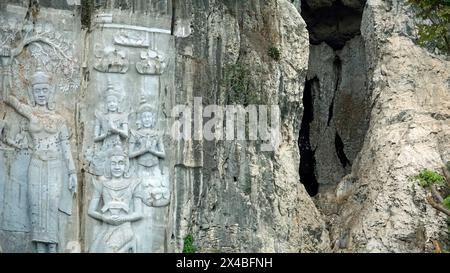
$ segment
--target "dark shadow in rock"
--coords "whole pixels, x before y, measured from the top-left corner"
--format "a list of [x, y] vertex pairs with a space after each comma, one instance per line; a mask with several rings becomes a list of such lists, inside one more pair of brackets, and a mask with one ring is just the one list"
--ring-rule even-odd
[[317, 6], [310, 7], [311, 1], [305, 0], [301, 0], [301, 15], [306, 21], [310, 39], [310, 43], [316, 45], [325, 42], [331, 47], [336, 50], [342, 49], [347, 41], [360, 34], [360, 29], [363, 10], [366, 1], [360, 1], [359, 5], [353, 6], [345, 6], [341, 0], [335, 0], [331, 5]]
[[315, 196], [318, 192], [319, 185], [316, 178], [315, 171], [315, 151], [312, 150], [310, 142], [310, 123], [313, 121], [314, 117], [312, 90], [314, 88], [320, 88], [320, 82], [316, 77], [311, 80], [306, 80], [303, 97], [303, 106], [304, 108], [298, 142], [300, 153], [300, 164], [299, 168], [300, 180], [304, 185], [306, 190], [310, 196]]
[[337, 155], [341, 163], [343, 168], [346, 168], [347, 165], [351, 165], [351, 164], [344, 151], [344, 144], [341, 138], [337, 132], [336, 131], [335, 140], [335, 147]]

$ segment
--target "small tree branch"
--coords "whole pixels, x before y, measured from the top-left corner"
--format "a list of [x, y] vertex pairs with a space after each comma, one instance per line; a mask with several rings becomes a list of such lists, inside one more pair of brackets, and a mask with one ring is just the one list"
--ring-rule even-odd
[[444, 199], [438, 191], [436, 187], [437, 186], [433, 184], [432, 186], [431, 184], [431, 192], [434, 198], [438, 200], [438, 203], [442, 203]]
[[433, 243], [435, 248], [435, 252], [438, 253], [442, 253], [442, 249], [439, 243], [440, 242], [438, 242], [435, 240], [433, 240]]
[[436, 203], [436, 201], [430, 196], [429, 196], [426, 198], [428, 202], [431, 206], [437, 210], [442, 212], [444, 213], [448, 216], [450, 216], [450, 210], [447, 209], [440, 205], [441, 204]]

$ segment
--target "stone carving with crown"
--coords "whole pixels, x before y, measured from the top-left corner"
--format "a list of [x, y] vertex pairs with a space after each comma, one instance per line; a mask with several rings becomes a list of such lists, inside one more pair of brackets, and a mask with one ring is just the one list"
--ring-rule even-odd
[[138, 113], [137, 130], [132, 130], [130, 140], [130, 157], [134, 162], [135, 171], [139, 177], [143, 178], [142, 189], [142, 195], [143, 201], [146, 205], [151, 206], [159, 207], [168, 205], [170, 197], [169, 185], [167, 171], [165, 174], [162, 162], [166, 156], [161, 134], [156, 128], [157, 114], [157, 109], [143, 99], [139, 108]]
[[135, 233], [131, 224], [142, 219], [142, 202], [136, 193], [136, 189], [140, 182], [139, 180], [128, 176], [129, 164], [129, 158], [123, 150], [121, 146], [115, 146], [109, 152], [108, 158], [105, 170], [105, 175], [98, 179], [93, 179], [94, 191], [89, 206], [88, 215], [102, 223], [100, 230], [96, 235], [90, 247], [89, 252], [100, 253], [132, 253], [136, 252], [137, 244]]
[[23, 103], [10, 93], [10, 87], [4, 82], [5, 102], [29, 121], [28, 131], [32, 141], [31, 160], [26, 168], [28, 173], [28, 196], [32, 240], [35, 244], [37, 252], [56, 252], [59, 241], [58, 237], [60, 225], [59, 220], [59, 211], [71, 215], [73, 195], [77, 190], [77, 178], [75, 166], [72, 156], [69, 138], [70, 134], [65, 119], [55, 111], [52, 102], [53, 88], [50, 75], [39, 68], [32, 76], [31, 81], [32, 89], [33, 105]]
[[95, 156], [94, 162], [94, 169], [96, 174], [99, 175], [103, 174], [104, 164], [105, 157], [112, 147], [123, 144], [128, 137], [128, 113], [122, 112], [120, 108], [123, 97], [122, 93], [115, 89], [111, 83], [108, 83], [107, 89], [105, 90], [104, 97], [105, 108], [103, 112], [97, 111], [94, 113], [96, 118], [94, 132], [94, 142], [101, 143], [100, 149]]

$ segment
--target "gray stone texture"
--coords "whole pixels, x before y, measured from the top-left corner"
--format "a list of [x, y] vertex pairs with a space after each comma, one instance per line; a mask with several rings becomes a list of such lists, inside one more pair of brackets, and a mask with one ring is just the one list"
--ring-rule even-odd
[[[40, 36], [29, 43], [11, 63], [12, 79], [8, 91], [22, 103], [34, 106], [31, 77], [39, 66], [48, 71], [56, 88], [49, 105], [66, 121], [78, 182], [77, 195], [60, 197], [65, 208], [58, 210], [58, 252], [86, 252], [98, 249], [121, 252], [182, 252], [184, 237], [192, 235], [197, 252], [433, 252], [433, 240], [448, 244], [446, 218], [425, 202], [426, 191], [410, 182], [410, 178], [425, 168], [437, 170], [450, 159], [450, 97], [449, 92], [450, 64], [447, 58], [433, 54], [415, 44], [417, 36], [413, 11], [401, 0], [333, 1], [261, 0], [237, 1], [219, 0], [195, 1], [95, 0], [90, 28], [83, 27], [79, 0], [40, 0], [38, 8], [24, 0], [0, 1], [1, 41], [15, 48], [22, 37], [17, 32]], [[0, 252], [37, 252], [31, 233], [28, 169], [35, 150], [31, 144], [29, 120], [18, 114], [17, 107], [8, 106], [5, 87], [9, 52], [2, 43], [2, 78], [0, 112]], [[175, 140], [170, 137], [170, 128], [177, 120], [171, 109], [178, 104], [194, 107], [194, 97], [202, 97], [202, 105], [259, 104], [279, 105], [281, 112], [281, 144], [274, 152], [262, 151], [260, 141]], [[304, 107], [302, 103], [305, 81], [314, 79], [320, 84], [312, 90], [313, 119], [310, 124], [309, 139], [316, 163], [314, 174], [319, 185], [319, 193], [313, 197], [309, 196], [299, 178], [300, 156], [298, 142]], [[125, 151], [146, 137], [153, 138], [148, 148], [161, 156], [130, 159], [130, 178], [121, 173], [117, 180], [106, 175], [109, 153], [118, 142]], [[116, 226], [101, 207], [89, 209], [93, 198], [125, 189], [130, 204], [122, 224]], [[309, 24], [314, 17], [300, 12], [323, 11], [337, 3], [352, 11], [338, 29], [322, 20], [314, 30]], [[130, 248], [110, 245], [104, 249], [96, 242], [107, 230], [117, 230], [137, 243]], [[142, 97], [155, 114], [156, 128], [142, 127]], [[119, 111], [108, 112], [106, 92], [119, 93]], [[66, 165], [61, 176], [68, 180], [71, 168]], [[278, 60], [269, 54], [269, 49], [281, 52]], [[229, 78], [236, 70], [241, 76], [237, 82]], [[109, 128], [112, 134], [100, 137]], [[100, 191], [104, 185], [113, 189]]]

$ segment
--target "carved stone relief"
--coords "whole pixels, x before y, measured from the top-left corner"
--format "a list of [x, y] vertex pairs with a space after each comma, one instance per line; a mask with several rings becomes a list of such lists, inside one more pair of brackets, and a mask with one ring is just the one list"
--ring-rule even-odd
[[135, 47], [149, 47], [150, 43], [148, 37], [145, 33], [141, 33], [130, 31], [121, 30], [118, 34], [114, 36], [114, 42], [118, 45], [128, 46]]
[[[88, 234], [87, 247], [89, 252], [155, 252], [164, 250], [166, 215], [171, 196], [169, 170], [166, 160], [166, 152], [163, 138], [166, 128], [160, 126], [166, 122], [162, 119], [161, 108], [166, 99], [162, 90], [167, 89], [170, 78], [160, 78], [169, 66], [167, 55], [172, 52], [162, 52], [156, 48], [171, 49], [171, 40], [166, 33], [154, 33], [155, 29], [114, 23], [114, 14], [110, 20], [96, 20], [102, 27], [94, 30], [96, 41], [96, 53], [93, 63], [94, 72], [91, 82], [91, 90], [99, 97], [99, 90], [103, 90], [102, 102], [97, 104], [97, 109], [90, 116], [95, 122], [86, 121], [91, 124], [91, 131], [85, 139], [87, 157], [90, 167], [90, 171], [86, 180], [92, 181], [86, 193], [92, 198], [88, 209], [91, 219], [87, 226]], [[137, 69], [128, 69], [130, 65]]]
[[[7, 10], [0, 10], [0, 236], [0, 242], [5, 252], [89, 252], [163, 252], [167, 243], [168, 207], [171, 196], [171, 148], [168, 144], [168, 121], [165, 110], [172, 99], [174, 60], [174, 41], [169, 27], [163, 27], [160, 18], [139, 22], [116, 10], [94, 16], [92, 31], [88, 33], [94, 49], [82, 48], [84, 33], [80, 29], [80, 18], [78, 12], [41, 7], [37, 15], [30, 16], [28, 8], [19, 4], [6, 4]], [[80, 55], [84, 58], [80, 68]], [[76, 194], [78, 189], [84, 194]]]
[[134, 170], [137, 176], [143, 178], [143, 182], [141, 186], [141, 197], [144, 203], [148, 206], [161, 207], [169, 204], [170, 194], [168, 179], [168, 172], [164, 170], [164, 166], [161, 161], [165, 159], [166, 156], [163, 142], [161, 132], [157, 131], [156, 126], [156, 109], [151, 105], [145, 102], [139, 108], [138, 114], [137, 130], [132, 130], [132, 135], [130, 141], [130, 157], [133, 161]]
[[123, 100], [124, 94], [119, 90], [113, 84], [109, 83], [103, 94], [103, 102], [101, 105], [103, 109], [97, 109], [95, 113], [95, 124], [94, 133], [95, 151], [90, 155], [91, 167], [93, 172], [97, 175], [103, 175], [105, 168], [105, 161], [108, 154], [112, 148], [118, 145], [120, 146], [124, 145], [129, 136], [128, 121], [128, 113], [122, 111], [121, 106]]
[[[29, 120], [29, 131], [33, 144], [30, 162], [28, 166], [28, 182], [29, 212], [31, 224], [31, 231], [32, 241], [36, 242], [38, 252], [55, 252], [58, 243], [59, 229], [58, 214], [60, 210], [70, 215], [73, 208], [61, 199], [68, 195], [62, 193], [69, 190], [73, 196], [77, 189], [77, 177], [69, 140], [69, 131], [65, 120], [51, 108], [50, 103], [51, 90], [50, 75], [38, 69], [31, 77], [32, 92], [35, 106], [20, 102], [15, 96], [9, 93], [9, 87], [5, 87], [4, 101], [18, 113]], [[24, 140], [20, 135], [18, 139]], [[68, 177], [68, 184], [65, 183]]]
[[102, 50], [97, 50], [96, 56], [97, 58], [96, 64], [94, 66], [95, 69], [101, 72], [112, 73], [125, 73], [128, 71], [129, 63], [126, 51], [117, 49], [111, 46], [112, 47], [107, 47]]
[[164, 55], [160, 53], [153, 50], [149, 50], [145, 52], [141, 52], [141, 61], [137, 62], [136, 64], [136, 68], [138, 72], [138, 73], [142, 74], [153, 75], [159, 75], [163, 73], [166, 66]]
[[4, 131], [2, 135], [2, 141], [7, 145], [0, 149], [2, 149], [14, 154], [14, 156], [9, 156], [10, 167], [8, 180], [5, 176], [3, 199], [3, 219], [1, 229], [10, 231], [29, 232], [30, 230], [28, 212], [28, 202], [27, 198], [28, 186], [28, 177], [27, 173], [23, 171], [23, 166], [28, 166], [31, 158], [31, 154], [32, 144], [29, 140], [28, 127], [29, 126], [25, 120], [22, 120], [19, 125], [18, 132], [9, 132], [8, 128], [11, 127], [4, 123]]
[[[9, 253], [29, 244], [35, 252], [52, 252], [63, 251], [65, 241], [70, 239], [73, 229], [66, 232], [66, 221], [72, 213], [73, 198], [78, 188], [77, 172], [72, 154], [71, 133], [71, 124], [66, 117], [73, 115], [74, 108], [70, 99], [80, 86], [79, 68], [77, 54], [73, 40], [73, 34], [64, 31], [64, 27], [69, 27], [73, 15], [68, 12], [42, 11], [41, 16], [23, 21], [25, 8], [8, 6], [0, 17], [0, 38], [1, 82], [0, 111], [4, 120], [0, 124], [1, 139], [0, 152], [0, 200], [2, 211], [0, 221], [0, 233], [16, 239], [12, 244], [3, 244]], [[46, 17], [69, 19], [57, 27], [50, 21], [46, 21]], [[63, 105], [56, 103], [60, 98], [67, 98]]]
[[100, 229], [90, 247], [89, 252], [114, 253], [132, 253], [136, 252], [137, 244], [135, 233], [131, 225], [131, 223], [142, 219], [142, 204], [141, 199], [137, 197], [136, 189], [141, 180], [135, 177], [131, 177], [127, 174], [129, 167], [129, 160], [127, 155], [122, 149], [120, 144], [110, 149], [108, 157], [107, 166], [105, 175], [97, 179], [93, 178], [94, 190], [89, 206], [89, 216], [102, 222]]

